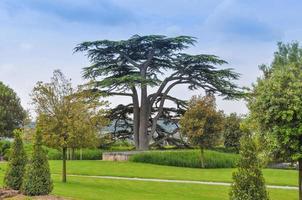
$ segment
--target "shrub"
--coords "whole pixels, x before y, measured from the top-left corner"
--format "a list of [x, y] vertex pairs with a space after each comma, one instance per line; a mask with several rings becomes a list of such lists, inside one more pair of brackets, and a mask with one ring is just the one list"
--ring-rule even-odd
[[3, 140], [1, 141], [0, 142], [0, 155], [4, 160], [8, 160], [9, 159], [8, 156], [9, 149], [11, 148], [11, 142], [9, 141]]
[[243, 132], [240, 127], [240, 123], [242, 122], [242, 117], [237, 115], [236, 113], [231, 113], [229, 116], [225, 117], [224, 130], [223, 129], [224, 142], [224, 146], [227, 148], [233, 148], [237, 150], [237, 152], [239, 152], [240, 146], [240, 139], [243, 134]]
[[8, 167], [4, 178], [4, 184], [5, 186], [15, 190], [19, 190], [22, 184], [22, 180], [25, 170], [25, 168], [27, 160], [25, 151], [23, 146], [23, 142], [21, 137], [21, 133], [23, 133], [19, 130], [15, 130], [14, 133], [14, 141], [11, 148], [11, 152], [10, 154]]
[[252, 138], [248, 136], [244, 136], [241, 141], [240, 158], [238, 164], [238, 171], [233, 173], [233, 178], [234, 182], [232, 185], [230, 195], [230, 200], [268, 200], [269, 198], [268, 194], [266, 190], [265, 183], [262, 173], [261, 168], [261, 162], [257, 154], [257, 148], [256, 144]]
[[[200, 158], [200, 154], [199, 150], [177, 150], [173, 151], [154, 151], [146, 152], [134, 155], [129, 160], [133, 162], [138, 162], [155, 164], [173, 166], [182, 167], [201, 168]], [[238, 159], [238, 154], [223, 153], [214, 151], [206, 150], [204, 154], [204, 160], [205, 168], [230, 168], [235, 167]]]
[[39, 130], [37, 130], [35, 138], [35, 142], [33, 150], [33, 154], [31, 160], [26, 169], [26, 171], [22, 187], [22, 192], [27, 195], [33, 196], [40, 195], [45, 195], [49, 194], [52, 190], [53, 189], [53, 185], [50, 174], [49, 164], [47, 158], [46, 153], [42, 146], [42, 136]]

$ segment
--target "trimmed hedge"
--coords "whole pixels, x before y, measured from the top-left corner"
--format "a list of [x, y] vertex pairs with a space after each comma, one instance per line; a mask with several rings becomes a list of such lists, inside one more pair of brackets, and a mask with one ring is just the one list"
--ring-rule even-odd
[[25, 168], [27, 161], [27, 157], [24, 149], [23, 142], [21, 136], [22, 132], [19, 130], [15, 130], [14, 133], [14, 142], [12, 143], [11, 152], [9, 159], [9, 161], [4, 178], [4, 186], [15, 190], [19, 190], [22, 184], [24, 172], [25, 172]]
[[53, 187], [53, 183], [51, 179], [50, 171], [46, 153], [42, 146], [42, 137], [41, 133], [38, 128], [36, 134], [35, 139], [35, 143], [33, 147], [33, 152], [32, 157], [26, 168], [26, 172], [24, 176], [22, 187], [22, 191], [24, 194], [32, 196], [45, 195], [49, 194], [52, 191]]
[[[153, 164], [173, 166], [182, 167], [201, 168], [200, 155], [200, 150], [176, 150], [174, 151], [151, 151], [133, 155], [130, 159], [130, 161], [135, 162], [149, 163]], [[205, 168], [232, 168], [236, 166], [237, 161], [239, 157], [238, 154], [224, 153], [208, 150], [206, 150], [204, 155], [205, 157]]]

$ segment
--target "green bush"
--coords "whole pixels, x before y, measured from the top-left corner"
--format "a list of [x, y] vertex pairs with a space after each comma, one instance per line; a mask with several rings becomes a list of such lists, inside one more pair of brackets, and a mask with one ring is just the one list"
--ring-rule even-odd
[[9, 162], [7, 170], [5, 174], [4, 181], [4, 185], [9, 188], [16, 190], [19, 190], [21, 186], [27, 160], [25, 151], [23, 146], [23, 142], [21, 137], [21, 133], [23, 133], [19, 130], [15, 130], [14, 133], [14, 141], [11, 148], [11, 153], [9, 158]]
[[33, 152], [31, 160], [26, 168], [26, 173], [25, 173], [23, 182], [22, 187], [22, 192], [27, 195], [34, 196], [41, 195], [45, 195], [49, 194], [52, 190], [53, 188], [53, 184], [51, 178], [49, 166], [46, 153], [42, 146], [42, 137], [41, 133], [37, 130], [35, 139], [35, 143], [33, 148]]
[[6, 140], [1, 140], [0, 143], [0, 155], [4, 160], [8, 160], [8, 153], [6, 153], [10, 151], [9, 150], [11, 147], [11, 142]]
[[230, 200], [268, 200], [269, 198], [268, 194], [266, 190], [264, 178], [262, 174], [261, 167], [261, 161], [257, 154], [258, 150], [256, 144], [251, 137], [243, 136], [244, 138], [241, 139], [241, 143], [240, 158], [238, 164], [238, 171], [233, 173], [233, 178], [234, 182], [232, 185], [230, 193]]
[[[155, 164], [172, 166], [185, 167], [197, 168], [201, 168], [200, 155], [200, 150], [177, 150], [173, 151], [154, 151], [146, 152], [134, 155], [129, 160], [133, 162], [138, 162]], [[209, 150], [206, 150], [204, 154], [205, 168], [230, 168], [235, 167], [238, 159], [238, 154], [223, 153]]]

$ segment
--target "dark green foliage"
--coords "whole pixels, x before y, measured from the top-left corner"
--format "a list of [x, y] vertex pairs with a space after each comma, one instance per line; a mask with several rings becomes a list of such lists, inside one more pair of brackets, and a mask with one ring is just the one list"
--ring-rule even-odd
[[[200, 161], [200, 154], [199, 150], [183, 150], [181, 151], [177, 150], [174, 151], [155, 151], [138, 154], [132, 156], [131, 159], [132, 162], [138, 162], [155, 164], [182, 167], [201, 168]], [[204, 156], [205, 168], [230, 168], [235, 167], [236, 163], [238, 159], [238, 154], [223, 153], [214, 151], [206, 150]]]
[[238, 165], [238, 171], [233, 173], [233, 178], [234, 182], [231, 188], [230, 196], [230, 200], [268, 200], [269, 198], [268, 194], [266, 190], [265, 183], [261, 169], [261, 162], [257, 154], [258, 150], [255, 142], [252, 137], [248, 136], [244, 136], [241, 141], [240, 159]]
[[14, 133], [14, 141], [11, 148], [11, 153], [10, 155], [8, 167], [4, 178], [4, 185], [7, 187], [12, 189], [19, 190], [22, 184], [22, 180], [25, 170], [25, 168], [27, 160], [25, 151], [23, 146], [23, 142], [21, 136], [21, 131], [19, 130], [15, 130]]
[[[181, 114], [183, 107], [183, 101], [170, 95], [170, 91], [175, 87], [181, 85], [185, 85], [191, 90], [203, 89], [208, 92], [217, 94], [226, 98], [237, 98], [242, 96], [242, 93], [238, 87], [233, 81], [239, 78], [239, 74], [235, 73], [232, 69], [219, 69], [216, 67], [227, 62], [214, 55], [199, 54], [193, 55], [182, 52], [197, 43], [194, 37], [187, 36], [169, 37], [161, 35], [149, 35], [143, 36], [135, 35], [128, 39], [117, 41], [103, 40], [81, 43], [75, 48], [75, 52], [85, 52], [91, 64], [89, 67], [84, 68], [84, 78], [92, 80], [89, 85], [93, 88], [92, 91], [108, 95], [128, 96], [132, 99], [132, 103], [127, 105], [118, 105], [114, 110], [119, 112], [119, 115], [115, 115], [115, 121], [121, 121], [122, 118], [124, 123], [118, 123], [119, 127], [115, 129], [115, 133], [124, 137], [133, 133], [133, 138], [137, 149], [144, 150], [148, 149], [151, 136], [158, 146], [165, 142], [172, 144], [183, 142], [169, 140], [173, 134], [163, 129], [158, 123], [161, 119], [168, 123], [175, 124], [175, 119], [179, 119], [179, 114]], [[167, 101], [175, 103], [176, 107], [169, 107], [165, 106]], [[153, 87], [154, 93], [150, 93], [148, 88]]]
[[[230, 69], [218, 70], [212, 65], [220, 65], [228, 63], [214, 55], [207, 55], [203, 54], [195, 55], [191, 55], [180, 52], [195, 44], [196, 38], [188, 36], [168, 37], [161, 35], [151, 35], [143, 36], [135, 35], [127, 40], [116, 41], [102, 40], [90, 42], [84, 42], [80, 44], [75, 48], [75, 52], [87, 52], [88, 57], [93, 64], [89, 67], [84, 68], [84, 77], [87, 78], [105, 77], [101, 80], [96, 82], [97, 87], [107, 89], [102, 92], [110, 94], [115, 88], [120, 91], [131, 88], [134, 85], [146, 84], [152, 86], [158, 86], [164, 81], [159, 79], [158, 74], [164, 73], [168, 69], [175, 71], [172, 78], [174, 80], [181, 80], [188, 84], [190, 89], [202, 88], [211, 90], [213, 92], [222, 93], [225, 97], [238, 96], [237, 86], [229, 81], [231, 79], [236, 79], [240, 76]], [[146, 77], [143, 77], [140, 73], [142, 67], [140, 63], [144, 63], [144, 61], [148, 61], [147, 71]]]
[[4, 160], [8, 160], [9, 158], [9, 153], [8, 153], [11, 147], [11, 143], [12, 142], [3, 140], [1, 141], [0, 142], [0, 155]]
[[240, 139], [243, 134], [243, 132], [240, 128], [240, 124], [242, 120], [242, 118], [235, 113], [231, 113], [230, 115], [225, 117], [224, 128], [223, 132], [224, 140], [224, 146], [227, 148], [234, 149], [238, 151], [239, 151], [240, 147]]
[[24, 109], [22, 108], [19, 97], [16, 94], [12, 89], [5, 85], [0, 81], [0, 136], [11, 137], [13, 137], [13, 130], [20, 128], [23, 124], [26, 117], [26, 113]]
[[41, 195], [45, 195], [49, 194], [52, 190], [53, 188], [53, 184], [51, 179], [49, 165], [46, 154], [42, 146], [42, 136], [39, 130], [37, 130], [36, 135], [35, 141], [32, 158], [26, 169], [26, 171], [23, 182], [22, 188], [22, 192], [27, 195], [34, 196]]

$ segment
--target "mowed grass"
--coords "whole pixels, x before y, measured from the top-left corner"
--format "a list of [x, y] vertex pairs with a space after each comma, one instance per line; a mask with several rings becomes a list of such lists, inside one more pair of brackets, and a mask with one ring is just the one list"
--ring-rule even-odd
[[[191, 184], [169, 183], [148, 182], [136, 181], [114, 180], [95, 179], [75, 177], [70, 177], [67, 184], [60, 183], [58, 176], [54, 176], [55, 182], [55, 187], [54, 194], [69, 197], [76, 199], [91, 200], [141, 200], [139, 199], [148, 200], [200, 200], [228, 200], [229, 187], [221, 186], [214, 186]], [[272, 200], [297, 200], [298, 192], [291, 190], [280, 190], [274, 189], [269, 191]]]
[[[152, 151], [138, 154], [131, 156], [131, 161], [136, 162], [156, 164], [160, 165], [175, 166], [182, 167], [201, 168], [201, 158], [200, 160], [201, 155], [200, 150], [174, 150], [172, 151]], [[224, 153], [210, 150], [206, 150], [204, 153], [204, 160], [205, 168], [231, 168], [235, 167], [238, 160], [239, 156], [238, 154]]]
[[[138, 200], [142, 199], [147, 200], [176, 200], [174, 199], [183, 200], [228, 200], [229, 187], [191, 184], [169, 183], [150, 182], [138, 181], [114, 180], [97, 179], [93, 178], [77, 177], [68, 177], [68, 183], [62, 183], [59, 175], [53, 175], [52, 177], [54, 181], [54, 190], [52, 194], [69, 198], [73, 200]], [[298, 191], [286, 190], [270, 189], [269, 192], [271, 200], [298, 200]], [[2, 186], [3, 174], [1, 173], [0, 177]]]
[[[60, 182], [61, 165], [61, 161], [50, 161], [51, 168], [55, 185], [53, 194], [81, 200], [134, 200], [138, 199], [151, 200], [193, 200], [197, 199], [210, 200], [227, 200], [230, 188], [225, 186], [218, 186], [178, 183], [164, 183], [139, 181], [113, 180], [101, 179], [86, 177], [68, 177], [68, 183], [65, 184]], [[202, 169], [186, 168], [163, 166], [147, 164], [124, 162], [85, 161], [69, 161], [67, 164], [68, 173], [82, 175], [102, 175], [113, 176], [134, 177], [157, 178], [167, 179], [196, 180], [221, 181], [230, 182], [233, 169]], [[265, 169], [264, 173], [268, 183], [276, 185], [296, 185], [297, 176], [297, 172], [292, 170], [279, 170]], [[270, 189], [269, 192], [272, 200], [298, 200], [298, 191], [292, 190]], [[2, 181], [6, 163], [1, 163], [0, 168], [0, 178]]]
[[[67, 161], [67, 170], [69, 174], [104, 176], [138, 177], [143, 178], [157, 178], [161, 179], [184, 180], [197, 180], [204, 181], [227, 182], [232, 182], [232, 173], [236, 169], [208, 169], [186, 168], [148, 164], [141, 163], [123, 162], [97, 161]], [[267, 184], [274, 185], [280, 185], [297, 186], [298, 174], [297, 170], [286, 170], [268, 169], [264, 169], [263, 171]], [[50, 161], [51, 169], [52, 173], [61, 173], [61, 161]]]

